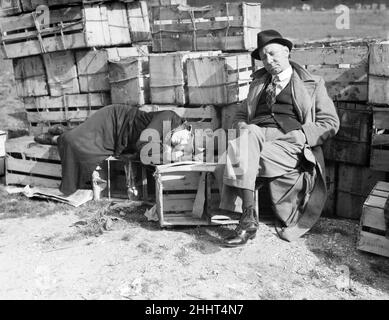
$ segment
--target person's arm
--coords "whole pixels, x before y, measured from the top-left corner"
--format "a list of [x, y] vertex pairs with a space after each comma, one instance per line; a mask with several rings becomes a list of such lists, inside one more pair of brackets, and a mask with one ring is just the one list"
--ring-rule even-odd
[[248, 125], [247, 124], [248, 115], [247, 114], [247, 100], [244, 100], [242, 103], [241, 107], [240, 105], [240, 110], [235, 113], [234, 118], [232, 124], [232, 128], [235, 129], [239, 129], [243, 128]]
[[324, 81], [321, 77], [315, 91], [315, 122], [309, 122], [303, 125], [302, 129], [306, 137], [307, 142], [309, 146], [314, 147], [320, 145], [322, 145], [325, 140], [334, 136], [338, 132], [339, 128], [339, 118], [336, 109], [332, 100], [328, 95], [325, 85]]

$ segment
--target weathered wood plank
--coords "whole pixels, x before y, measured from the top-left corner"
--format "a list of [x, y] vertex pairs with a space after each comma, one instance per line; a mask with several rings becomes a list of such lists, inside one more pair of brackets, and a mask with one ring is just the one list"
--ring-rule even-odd
[[369, 75], [382, 76], [389, 77], [389, 41], [388, 41], [377, 44], [372, 44], [369, 46], [370, 50], [369, 59]]
[[19, 153], [25, 157], [45, 159], [54, 160], [60, 160], [57, 147], [56, 146], [44, 145], [34, 142], [33, 136], [23, 136], [23, 137], [12, 139], [7, 140], [5, 146], [7, 154], [15, 153]]
[[9, 173], [7, 171], [6, 176], [6, 184], [9, 185], [22, 185], [27, 186], [25, 185], [36, 186], [40, 186], [54, 188], [58, 188], [61, 182], [61, 180], [38, 177]]
[[373, 75], [369, 75], [368, 94], [368, 99], [369, 103], [380, 105], [389, 105], [389, 77], [381, 77]]
[[368, 252], [373, 253], [387, 257], [389, 257], [389, 239], [388, 239], [384, 236], [371, 233], [363, 231], [361, 231], [360, 236], [357, 247], [360, 250]]
[[57, 177], [61, 178], [61, 163], [52, 163], [42, 162], [31, 160], [26, 160], [14, 158], [8, 155], [7, 158], [7, 171], [16, 171], [20, 173], [26, 173], [28, 176], [29, 174], [36, 175], [43, 175], [53, 177]]

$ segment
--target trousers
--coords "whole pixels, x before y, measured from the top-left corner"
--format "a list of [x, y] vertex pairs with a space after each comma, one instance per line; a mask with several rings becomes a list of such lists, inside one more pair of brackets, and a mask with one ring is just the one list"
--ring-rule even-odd
[[302, 153], [306, 142], [304, 133], [300, 130], [295, 130], [285, 133], [277, 128], [265, 128], [251, 124], [241, 131], [239, 137], [229, 141], [227, 150], [221, 158], [214, 173], [219, 186], [221, 197], [220, 208], [229, 211], [242, 212], [242, 201], [236, 188], [248, 189], [254, 191], [257, 176], [265, 178], [277, 178], [271, 185], [271, 200], [281, 219], [287, 224], [297, 218], [296, 214], [298, 206], [302, 203], [304, 196], [304, 184], [303, 175], [300, 171], [299, 166], [303, 157]]

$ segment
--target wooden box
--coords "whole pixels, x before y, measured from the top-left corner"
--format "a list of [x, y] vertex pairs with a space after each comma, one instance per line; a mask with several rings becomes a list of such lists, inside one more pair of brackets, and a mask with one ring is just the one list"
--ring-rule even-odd
[[325, 164], [326, 176], [327, 198], [323, 211], [322, 215], [325, 217], [335, 217], [336, 215], [337, 188], [338, 168], [338, 163], [333, 161], [326, 161]]
[[150, 103], [150, 95], [149, 62], [148, 57], [135, 57], [131, 58], [128, 58], [117, 61], [109, 61], [109, 79], [111, 90], [112, 103], [138, 105], [142, 105]]
[[47, 78], [49, 90], [51, 96], [61, 96], [67, 94], [75, 94], [80, 93], [80, 89], [78, 81], [76, 64], [75, 62], [74, 51], [58, 51], [44, 54], [43, 57], [45, 68], [47, 74]]
[[22, 7], [20, 1], [21, 0], [0, 0], [0, 17], [15, 15], [22, 12]]
[[372, 122], [372, 111], [370, 107], [365, 104], [346, 102], [336, 102], [337, 110], [340, 121], [340, 127], [337, 135], [324, 143], [323, 148], [325, 159], [358, 165], [368, 165], [370, 157], [370, 146]]
[[260, 30], [261, 26], [261, 5], [258, 3], [235, 2], [237, 3], [211, 3], [207, 6], [199, 8], [186, 6], [154, 7], [150, 7], [152, 25], [153, 47], [153, 52], [163, 52], [185, 50], [194, 51], [217, 50], [229, 51], [233, 50], [242, 51], [253, 50], [257, 45], [257, 34]]
[[131, 41], [128, 27], [127, 16], [124, 3], [116, 2], [108, 4], [77, 6], [50, 10], [50, 26], [45, 26], [38, 23], [33, 12], [14, 17], [5, 17], [0, 20], [1, 41], [3, 45], [4, 55], [7, 58], [13, 58], [27, 56], [56, 51], [80, 48], [109, 46], [130, 44]]
[[3, 177], [5, 174], [5, 156], [1, 156], [3, 157], [0, 157], [0, 177]]
[[153, 7], [168, 6], [172, 6], [177, 5], [175, 6], [182, 5], [187, 5], [187, 0], [148, 0], [147, 3], [147, 4], [149, 8]]
[[127, 47], [106, 48], [94, 50], [87, 49], [85, 50], [76, 50], [75, 52], [80, 90], [82, 93], [87, 92], [93, 92], [110, 91], [109, 72], [108, 61], [118, 61], [123, 58], [148, 55], [148, 50], [147, 46], [141, 45], [143, 46]]
[[208, 129], [215, 130], [219, 128], [221, 124], [219, 115], [216, 108], [212, 106], [201, 107], [195, 108], [186, 108], [170, 105], [145, 105], [140, 107], [140, 110], [148, 112], [157, 111], [172, 110], [185, 120], [192, 126], [193, 130], [203, 130]]
[[5, 144], [7, 137], [7, 133], [4, 131], [0, 130], [0, 157], [4, 157], [5, 155]]
[[145, 1], [135, 1], [126, 4], [128, 22], [130, 34], [131, 42], [134, 43], [151, 43], [152, 38], [149, 18], [148, 11], [148, 3]]
[[173, 104], [184, 105], [189, 102], [188, 96], [187, 79], [187, 60], [193, 58], [204, 56], [214, 56], [220, 54], [220, 51], [211, 51], [207, 52], [181, 52], [157, 54], [151, 54], [149, 58], [150, 64], [150, 95], [151, 103], [162, 104]]
[[368, 99], [370, 103], [380, 105], [389, 105], [389, 41], [388, 41], [377, 44], [371, 44], [369, 48], [370, 49], [369, 62], [369, 90]]
[[22, 6], [23, 12], [30, 12], [36, 10], [37, 6], [44, 5], [50, 8], [50, 9], [54, 8], [71, 6], [87, 4], [100, 3], [109, 2], [109, 0], [20, 0]]
[[322, 47], [310, 47], [294, 49], [291, 53], [291, 60], [305, 66], [312, 74], [322, 76], [325, 80], [328, 93], [332, 99], [340, 101], [367, 101], [368, 83], [368, 46], [359, 44], [354, 46], [351, 44], [335, 44]]
[[208, 205], [210, 193], [207, 189], [207, 176], [214, 171], [215, 165], [207, 164], [189, 164], [185, 165], [178, 163], [176, 164], [156, 166], [155, 176], [156, 184], [156, 200], [160, 226], [164, 227], [182, 225], [209, 225], [232, 224], [237, 223], [238, 221], [219, 214], [213, 214], [212, 210], [208, 210]]
[[339, 164], [338, 175], [337, 197], [336, 210], [336, 215], [340, 217], [355, 219], [360, 219], [362, 212], [362, 207], [363, 203], [370, 191], [377, 182], [378, 181], [386, 179], [386, 172], [374, 171], [367, 167], [356, 166], [343, 164]]
[[373, 132], [371, 146], [370, 167], [374, 170], [380, 170], [388, 172], [389, 170], [389, 109], [383, 108], [373, 108]]
[[357, 245], [357, 249], [364, 251], [384, 256], [389, 258], [389, 183], [385, 182], [379, 181], [374, 187], [367, 198], [363, 205], [363, 211], [360, 222], [360, 232]]
[[6, 142], [6, 185], [23, 185], [51, 187], [55, 188], [60, 186], [61, 181], [61, 166], [57, 146], [44, 145], [34, 142], [32, 135], [18, 138], [10, 139]]
[[16, 86], [16, 92], [19, 97], [40, 96], [48, 95], [49, 93], [47, 83], [47, 78], [43, 60], [41, 56], [34, 56], [30, 57], [20, 58], [13, 60], [13, 67]]
[[198, 105], [207, 104], [222, 105], [234, 103], [241, 101], [247, 98], [249, 87], [251, 81], [252, 67], [251, 55], [246, 53], [238, 54], [224, 54], [219, 56], [192, 58], [187, 61], [187, 73], [188, 83], [189, 103], [192, 105]]
[[50, 126], [57, 124], [62, 124], [71, 127], [76, 126], [84, 121], [92, 114], [102, 107], [109, 105], [111, 101], [109, 93], [92, 93], [88, 94], [84, 94], [66, 95], [62, 97], [53, 97], [49, 96], [24, 98], [24, 103], [28, 121], [30, 125], [30, 134], [39, 134], [47, 131]]

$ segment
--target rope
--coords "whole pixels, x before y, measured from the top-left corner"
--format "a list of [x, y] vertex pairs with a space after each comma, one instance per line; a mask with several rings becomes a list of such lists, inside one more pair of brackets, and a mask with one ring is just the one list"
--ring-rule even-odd
[[196, 25], [195, 20], [194, 11], [192, 8], [189, 10], [190, 18], [192, 23], [193, 29], [193, 33], [192, 46], [194, 51], [197, 51], [197, 40]]
[[227, 1], [226, 6], [227, 23], [225, 38], [224, 45], [224, 50], [227, 50], [227, 43], [228, 37], [230, 26], [229, 8], [229, 4]]

